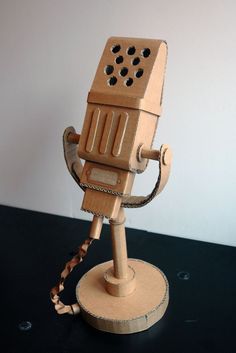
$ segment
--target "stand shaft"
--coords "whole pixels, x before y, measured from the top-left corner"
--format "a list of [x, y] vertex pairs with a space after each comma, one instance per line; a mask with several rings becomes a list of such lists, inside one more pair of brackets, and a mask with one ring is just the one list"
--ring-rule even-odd
[[116, 220], [110, 220], [111, 231], [112, 245], [113, 258], [114, 272], [114, 276], [119, 279], [123, 279], [127, 278], [128, 271], [127, 254], [126, 238], [125, 229], [124, 222], [125, 224], [125, 217], [123, 208], [120, 208], [118, 216]]

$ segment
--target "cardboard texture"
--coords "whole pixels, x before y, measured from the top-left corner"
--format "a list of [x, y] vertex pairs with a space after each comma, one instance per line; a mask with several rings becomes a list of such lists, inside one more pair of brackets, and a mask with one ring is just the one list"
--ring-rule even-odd
[[[74, 308], [80, 308], [84, 317], [91, 325], [100, 330], [116, 333], [131, 333], [145, 330], [161, 319], [167, 307], [169, 298], [168, 283], [166, 277], [158, 268], [142, 261], [127, 258], [124, 207], [142, 207], [160, 193], [166, 184], [170, 173], [171, 153], [169, 145], [162, 145], [160, 150], [153, 150], [152, 145], [162, 107], [162, 100], [167, 51], [167, 44], [163, 40], [111, 37], [107, 42], [88, 96], [86, 113], [81, 135], [77, 134], [72, 127], [66, 129], [63, 138], [65, 160], [70, 173], [84, 192], [82, 210], [93, 214], [89, 238], [81, 247], [76, 262], [81, 262], [92, 240], [99, 239], [104, 216], [110, 221], [113, 261], [98, 265], [82, 277], [76, 289], [78, 303]], [[135, 174], [144, 172], [150, 158], [159, 162], [157, 181], [151, 193], [146, 196], [132, 196], [131, 192]], [[52, 299], [57, 306], [58, 311], [73, 313], [73, 309], [65, 309], [59, 299], [59, 293], [65, 286], [54, 287]], [[72, 262], [68, 262], [66, 277], [73, 268]], [[84, 166], [79, 158], [85, 159]], [[61, 283], [65, 280], [65, 275]]]

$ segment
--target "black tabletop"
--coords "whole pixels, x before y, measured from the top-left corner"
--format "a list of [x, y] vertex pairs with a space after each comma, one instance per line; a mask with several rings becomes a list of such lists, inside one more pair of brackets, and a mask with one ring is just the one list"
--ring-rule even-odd
[[[159, 267], [167, 276], [170, 286], [170, 301], [165, 317], [148, 330], [140, 333], [125, 335], [119, 335], [101, 332], [89, 326], [80, 316], [58, 316], [54, 310], [49, 298], [49, 291], [56, 283], [65, 262], [70, 259], [80, 243], [87, 237], [90, 224], [89, 222], [24, 210], [10, 207], [0, 206], [1, 245], [0, 249], [1, 269], [1, 351], [5, 353], [30, 353], [115, 352], [202, 353], [209, 352], [236, 353], [235, 331], [236, 327], [236, 283], [235, 279], [236, 261], [236, 248], [162, 235], [127, 228], [127, 241], [129, 257], [145, 260]], [[72, 273], [67, 282], [67, 287], [61, 298], [66, 302], [71, 303], [75, 301], [75, 287], [80, 277], [92, 267], [100, 263], [111, 259], [111, 249], [109, 227], [105, 224], [100, 240], [93, 243], [85, 260]]]

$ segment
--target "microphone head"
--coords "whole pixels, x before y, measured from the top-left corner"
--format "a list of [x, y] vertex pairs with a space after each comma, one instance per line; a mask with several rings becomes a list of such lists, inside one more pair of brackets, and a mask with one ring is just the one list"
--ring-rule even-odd
[[112, 105], [136, 109], [140, 109], [154, 114], [159, 116], [161, 114], [162, 94], [165, 70], [167, 54], [167, 45], [165, 41], [152, 39], [125, 38], [119, 37], [110, 37], [107, 42], [104, 50], [90, 91], [88, 97], [88, 102]]

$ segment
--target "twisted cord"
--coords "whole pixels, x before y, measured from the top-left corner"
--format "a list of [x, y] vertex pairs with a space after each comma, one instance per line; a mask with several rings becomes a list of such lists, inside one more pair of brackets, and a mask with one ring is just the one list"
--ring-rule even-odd
[[50, 294], [51, 299], [58, 314], [64, 314], [66, 313], [74, 315], [79, 314], [80, 310], [78, 303], [75, 303], [71, 305], [65, 305], [62, 301], [61, 303], [59, 294], [64, 290], [64, 284], [66, 279], [70, 273], [71, 273], [75, 266], [76, 266], [83, 261], [83, 259], [86, 255], [89, 247], [92, 243], [94, 239], [90, 238], [87, 238], [82, 244], [79, 248], [77, 252], [70, 261], [67, 262], [64, 269], [61, 273], [59, 283], [51, 289]]

